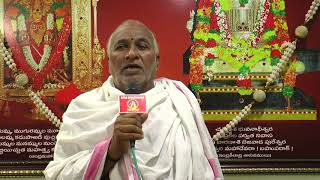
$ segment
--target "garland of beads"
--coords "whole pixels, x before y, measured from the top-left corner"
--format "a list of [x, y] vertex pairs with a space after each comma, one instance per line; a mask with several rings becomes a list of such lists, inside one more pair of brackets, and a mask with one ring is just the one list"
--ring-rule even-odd
[[305, 23], [309, 22], [313, 17], [318, 9], [318, 8], [320, 5], [320, 0], [314, 0], [311, 5], [306, 15], [305, 16]]
[[[28, 78], [25, 73], [19, 74], [17, 67], [12, 57], [11, 48], [7, 49], [4, 44], [4, 40], [3, 35], [4, 34], [0, 33], [0, 52], [3, 57], [3, 59], [8, 66], [12, 71], [15, 77], [16, 84], [20, 87], [21, 87], [25, 86], [28, 82]], [[39, 108], [41, 113], [44, 114], [58, 129], [60, 126], [62, 121], [51, 111], [45, 103], [41, 100], [39, 90], [37, 93], [33, 92], [30, 88], [28, 90], [29, 96], [38, 109]], [[46, 88], [57, 87], [62, 87], [61, 85], [57, 85], [55, 86], [51, 84], [46, 86], [48, 87]]]
[[66, 86], [59, 84], [48, 83], [44, 85], [44, 89], [58, 89], [56, 88], [61, 89], [65, 87]]
[[[288, 63], [289, 59], [292, 55], [296, 48], [296, 44], [298, 40], [297, 38], [301, 39], [306, 37], [308, 33], [308, 28], [303, 25], [297, 27], [295, 31], [296, 39], [291, 43], [286, 43], [286, 48], [280, 59], [279, 63], [273, 68], [271, 73], [267, 80], [264, 90], [258, 90], [254, 92], [253, 97], [254, 101], [249, 104], [243, 108], [239, 114], [228, 123], [225, 127], [221, 128], [219, 132], [212, 136], [212, 139], [214, 143], [218, 141], [221, 138], [225, 137], [226, 134], [230, 134], [235, 126], [238, 125], [245, 116], [250, 113], [251, 109], [255, 103], [256, 102], [262, 102], [266, 99], [266, 95], [265, 91], [274, 81], [278, 79], [279, 75], [283, 72], [285, 65]], [[320, 4], [320, 0], [314, 0], [308, 11], [308, 12], [305, 16], [305, 20], [304, 24], [305, 24], [311, 20], [318, 9], [318, 8]]]
[[8, 67], [14, 71], [17, 71], [16, 64], [15, 65], [14, 61], [12, 57], [12, 53], [10, 48], [9, 51], [5, 46], [3, 40], [3, 36], [1, 32], [0, 37], [0, 52], [5, 62], [8, 66]]
[[46, 104], [42, 101], [40, 97], [40, 93], [39, 91], [36, 93], [34, 92], [30, 89], [28, 89], [29, 96], [33, 102], [36, 106], [36, 107], [40, 109], [40, 112], [46, 116], [52, 123], [54, 125], [58, 128], [59, 128], [61, 124], [61, 120], [50, 110]]

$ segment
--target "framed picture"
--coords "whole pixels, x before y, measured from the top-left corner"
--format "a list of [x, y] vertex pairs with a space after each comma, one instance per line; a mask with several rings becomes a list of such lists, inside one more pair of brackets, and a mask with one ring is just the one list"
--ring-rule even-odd
[[53, 99], [56, 92], [73, 83], [82, 90], [90, 89], [94, 78], [93, 65], [91, 25], [91, 0], [0, 0], [1, 47], [0, 70], [0, 176], [42, 176], [42, 172], [53, 156], [53, 150], [55, 142], [55, 137], [59, 129], [50, 122], [48, 117], [44, 116], [33, 97], [37, 95], [48, 108], [47, 109], [59, 119], [64, 111]]
[[[294, 38], [289, 36], [287, 20], [296, 16], [286, 16], [286, 6], [289, 2], [292, 8], [295, 3], [282, 0], [250, 1], [218, 1], [210, 2], [199, 0], [193, 16], [189, 19], [189, 30], [192, 35], [193, 43], [188, 54], [189, 69], [191, 88], [196, 92], [201, 103], [203, 115], [215, 143], [217, 151], [224, 173], [320, 173], [320, 155], [319, 134], [320, 86], [318, 82], [320, 77], [320, 54], [319, 49], [299, 49], [301, 40], [297, 42], [297, 48], [291, 57], [287, 55]], [[316, 20], [313, 25], [320, 21]]]

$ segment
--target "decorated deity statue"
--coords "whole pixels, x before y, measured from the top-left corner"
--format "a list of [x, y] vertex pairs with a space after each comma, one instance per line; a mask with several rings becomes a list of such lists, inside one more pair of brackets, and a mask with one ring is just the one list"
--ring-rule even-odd
[[[284, 0], [197, 0], [197, 7], [196, 12], [192, 13], [187, 25], [193, 41], [190, 51], [190, 55], [188, 59], [190, 67], [189, 71], [191, 88], [200, 96], [200, 92], [206, 92], [201, 95], [203, 103], [203, 108], [224, 110], [241, 108], [246, 99], [249, 100], [254, 91], [258, 89], [264, 89], [264, 84], [274, 68], [276, 68], [285, 49], [291, 41], [288, 32]], [[264, 108], [270, 108], [274, 110], [292, 109], [290, 98], [305, 100], [303, 104], [305, 109], [314, 108], [314, 104], [309, 102], [308, 97], [304, 97], [302, 93], [298, 93], [300, 97], [294, 96], [295, 77], [299, 72], [295, 69], [304, 69], [304, 64], [296, 59], [291, 58], [288, 63], [290, 67], [290, 73], [284, 74], [277, 81], [271, 89], [272, 98], [280, 100], [282, 102], [275, 105], [271, 105], [273, 101], [269, 103], [264, 103]], [[220, 103], [228, 99], [235, 102]]]
[[[64, 78], [63, 82], [71, 80], [70, 76], [65, 72], [69, 72], [71, 58], [68, 49], [68, 44], [70, 43], [71, 23], [70, 9], [68, 6], [69, 0], [18, 0], [14, 1], [6, 2], [5, 23], [5, 36], [9, 46], [12, 50], [12, 54], [19, 73], [11, 75], [15, 82], [8, 82], [8, 84], [20, 82], [24, 82], [24, 84], [17, 84], [24, 87], [29, 86], [37, 90], [43, 89], [46, 84], [58, 84], [61, 82], [61, 78], [53, 78], [58, 76]], [[23, 76], [24, 81], [20, 80]]]

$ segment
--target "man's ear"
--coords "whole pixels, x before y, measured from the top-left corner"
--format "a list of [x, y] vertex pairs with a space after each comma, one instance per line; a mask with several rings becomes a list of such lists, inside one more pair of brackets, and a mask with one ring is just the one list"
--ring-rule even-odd
[[109, 74], [112, 74], [111, 62], [108, 56], [107, 55], [108, 66], [108, 70]]
[[156, 58], [156, 71], [157, 71], [159, 66], [160, 60], [160, 55], [157, 55]]

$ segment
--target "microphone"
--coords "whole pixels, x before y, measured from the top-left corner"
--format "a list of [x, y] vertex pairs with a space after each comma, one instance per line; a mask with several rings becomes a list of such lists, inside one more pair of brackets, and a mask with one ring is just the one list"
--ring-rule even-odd
[[129, 87], [123, 92], [126, 94], [139, 94], [141, 92], [141, 88], [135, 83], [131, 83], [127, 86]]
[[[135, 83], [130, 83], [132, 84], [129, 84], [127, 89], [123, 92], [126, 94], [127, 98], [128, 99], [132, 100], [136, 102], [135, 105], [136, 108], [129, 109], [128, 107], [129, 105], [128, 101], [125, 101], [128, 103], [121, 103], [121, 98], [120, 96], [120, 112], [128, 113], [132, 112], [137, 113], [145, 113], [146, 111], [146, 99], [144, 95], [139, 95], [141, 92], [141, 86]], [[135, 149], [135, 140], [131, 140], [130, 143], [131, 158], [134, 164], [137, 174], [139, 180], [142, 180], [141, 173], [139, 168], [138, 163], [136, 156]], [[123, 111], [121, 111], [125, 109], [121, 109], [122, 106], [126, 106], [127, 110]], [[124, 101], [126, 98], [124, 97], [123, 97]]]
[[[138, 84], [134, 83], [130, 83], [128, 86], [128, 88], [123, 92], [126, 94], [139, 94], [141, 91], [141, 89]], [[135, 140], [131, 140], [133, 141], [130, 141], [130, 144], [131, 148], [135, 147]]]

